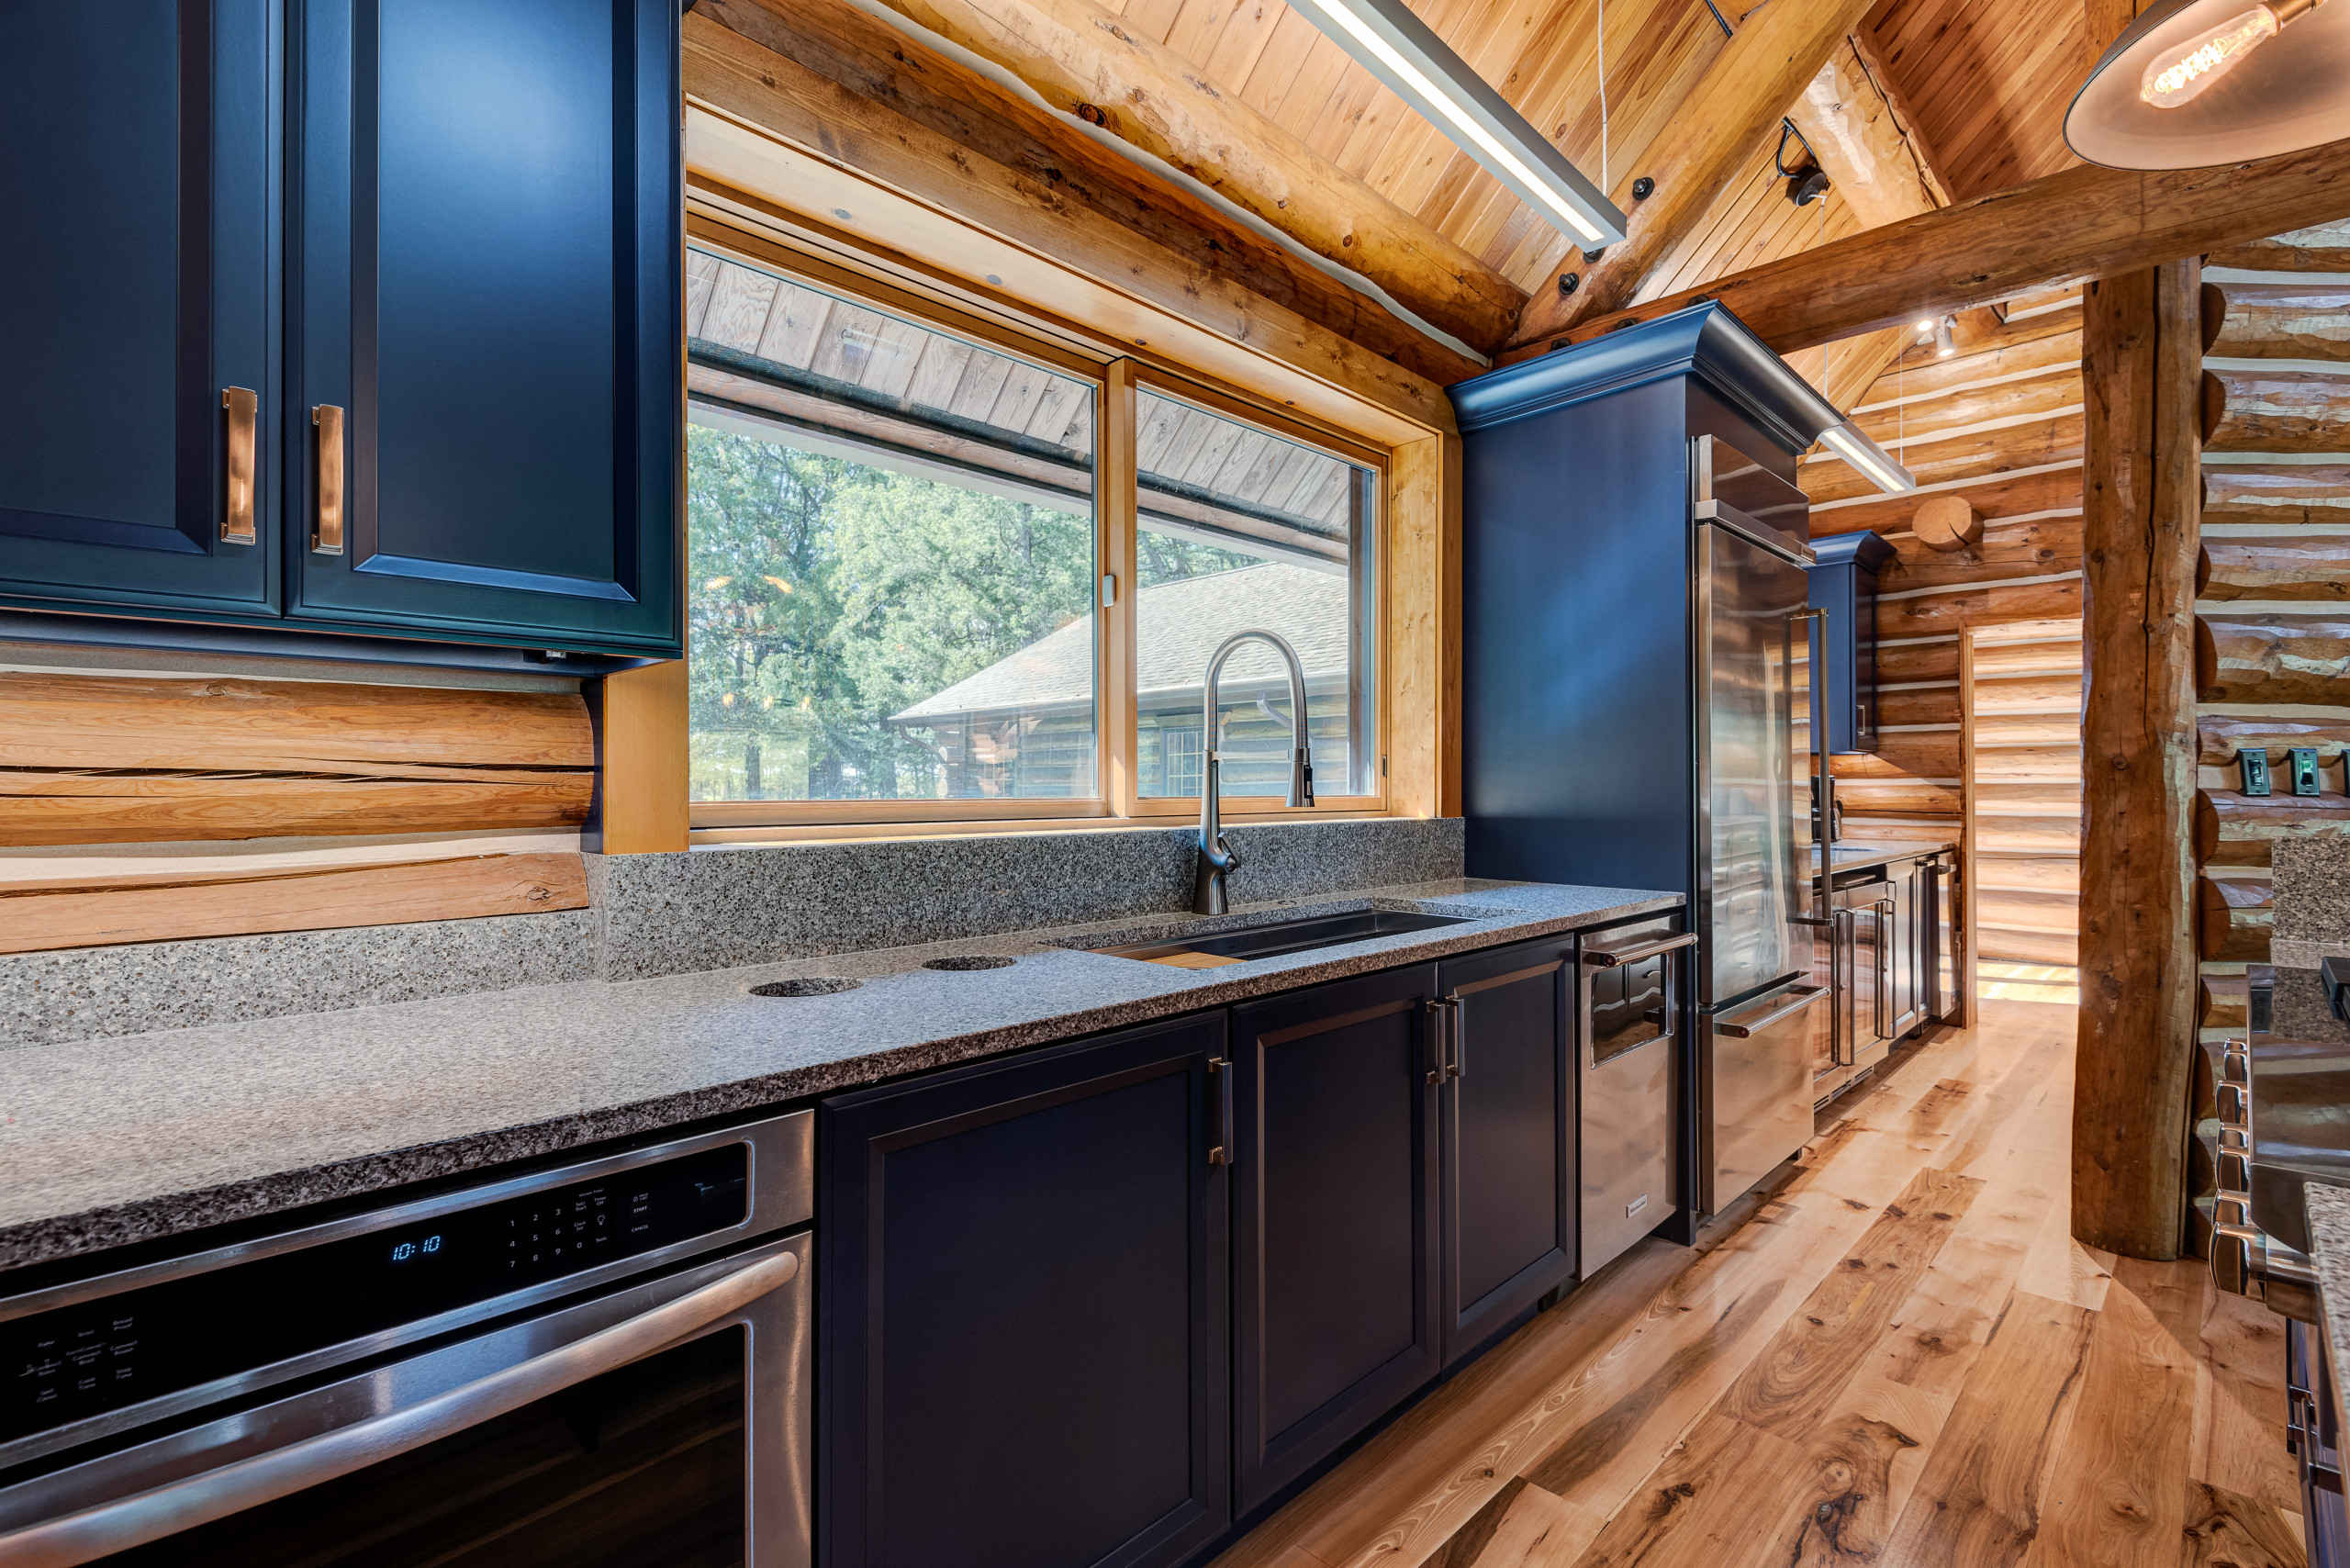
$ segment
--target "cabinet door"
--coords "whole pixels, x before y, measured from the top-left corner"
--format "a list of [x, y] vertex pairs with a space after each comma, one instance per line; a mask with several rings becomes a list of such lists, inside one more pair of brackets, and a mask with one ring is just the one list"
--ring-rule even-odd
[[1225, 1047], [1224, 1017], [1215, 1014], [826, 1102], [822, 1112], [819, 1558], [829, 1568], [1130, 1568], [1181, 1562], [1229, 1524], [1227, 1180], [1209, 1156], [1222, 1132], [1219, 1085], [1209, 1067]]
[[1542, 1295], [1572, 1276], [1575, 1261], [1575, 1117], [1569, 1044], [1574, 940], [1569, 935], [1449, 959], [1440, 967], [1438, 985], [1449, 1014], [1444, 1022], [1446, 1065], [1439, 1097], [1442, 1239], [1442, 1335], [1445, 1365], [1452, 1365], [1529, 1313]]
[[[127, 0], [103, 7], [28, 3], [0, 6], [0, 56], [9, 77], [0, 100], [0, 598], [52, 608], [134, 606], [237, 616], [274, 613], [274, 485], [267, 483], [278, 289], [272, 221], [275, 87], [271, 6], [263, 0]], [[242, 492], [253, 498], [250, 540], [227, 538], [231, 386], [253, 395]]]
[[[674, 654], [679, 645], [682, 229], [677, 0], [299, 0], [303, 102], [294, 393], [286, 411], [293, 615], [304, 620], [553, 648]], [[341, 545], [319, 536], [321, 458], [343, 473]], [[313, 410], [342, 409], [339, 444]]]
[[1237, 1315], [1238, 1508], [1254, 1507], [1432, 1378], [1439, 1369], [1436, 1105], [1438, 1070], [1427, 1026], [1436, 975], [1432, 965], [1380, 973], [1246, 1005], [1234, 1011], [1239, 1131], [1234, 1172]]

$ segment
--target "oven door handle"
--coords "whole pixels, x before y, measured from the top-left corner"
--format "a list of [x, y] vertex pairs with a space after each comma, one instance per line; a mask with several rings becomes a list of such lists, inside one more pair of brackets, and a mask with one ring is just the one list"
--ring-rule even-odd
[[92, 1507], [21, 1528], [0, 1539], [0, 1563], [8, 1568], [70, 1568], [285, 1497], [465, 1429], [643, 1357], [733, 1314], [792, 1280], [800, 1268], [797, 1252], [786, 1252], [760, 1260], [646, 1312], [446, 1392], [345, 1427]]
[[1714, 1033], [1731, 1038], [1750, 1038], [1786, 1018], [1804, 1011], [1829, 994], [1829, 987], [1795, 987], [1789, 993], [1794, 1000], [1762, 1015], [1739, 1023], [1717, 1022]]

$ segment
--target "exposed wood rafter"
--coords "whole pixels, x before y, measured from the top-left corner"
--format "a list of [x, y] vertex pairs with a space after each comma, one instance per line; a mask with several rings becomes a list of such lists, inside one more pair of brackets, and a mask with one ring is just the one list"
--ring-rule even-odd
[[[1752, 13], [1712, 63], [1690, 97], [1704, 112], [1684, 112], [1611, 195], [1630, 218], [1628, 238], [1583, 268], [1574, 294], [1539, 289], [1530, 297], [1511, 344], [1536, 343], [1624, 306], [1646, 277], [1701, 220], [1715, 200], [1865, 14], [1869, 0], [1776, 0]], [[1634, 183], [1644, 178], [1655, 182], [1651, 195], [1634, 200]]]
[[1055, 109], [1096, 126], [1191, 177], [1323, 256], [1378, 285], [1408, 309], [1483, 353], [1506, 340], [1527, 296], [1496, 271], [1126, 24], [1086, 0], [873, 0], [873, 4], [1013, 74]]
[[2019, 295], [2143, 268], [2244, 241], [2297, 223], [2350, 218], [2350, 141], [2256, 162], [2194, 171], [2144, 173], [2083, 166], [1861, 234], [1580, 325], [1511, 351], [1505, 358], [1517, 359], [1707, 300], [1721, 300], [1770, 345], [1783, 353]]

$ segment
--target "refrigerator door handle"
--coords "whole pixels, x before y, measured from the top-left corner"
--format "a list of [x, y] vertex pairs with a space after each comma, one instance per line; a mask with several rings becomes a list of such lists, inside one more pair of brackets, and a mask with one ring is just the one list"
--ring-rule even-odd
[[1853, 1009], [1853, 986], [1857, 955], [1857, 921], [1854, 910], [1840, 907], [1830, 910], [1830, 1002], [1831, 1058], [1839, 1065], [1856, 1065], [1857, 1052], [1853, 1038], [1857, 1022]]
[[1789, 690], [1792, 694], [1793, 643], [1796, 623], [1817, 621], [1820, 626], [1819, 655], [1816, 659], [1809, 655], [1809, 628], [1806, 627], [1807, 658], [1813, 718], [1805, 724], [1813, 750], [1815, 771], [1813, 846], [1818, 863], [1812, 877], [1816, 919], [1827, 919], [1831, 901], [1833, 824], [1833, 787], [1827, 726], [1823, 722], [1832, 711], [1830, 706], [1828, 627], [1829, 611], [1823, 607], [1788, 612], [1785, 622]]
[[1892, 1014], [1892, 946], [1897, 905], [1892, 898], [1875, 900], [1873, 906], [1876, 915], [1876, 932], [1874, 974], [1876, 1006], [1872, 1031], [1876, 1039], [1889, 1041], [1897, 1036], [1886, 1031]]

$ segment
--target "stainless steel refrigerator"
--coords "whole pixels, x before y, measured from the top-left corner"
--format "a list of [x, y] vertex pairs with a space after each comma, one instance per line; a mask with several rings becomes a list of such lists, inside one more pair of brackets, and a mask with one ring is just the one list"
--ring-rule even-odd
[[1700, 942], [1696, 1004], [1698, 1208], [1717, 1213], [1808, 1141], [1812, 1126], [1811, 1010], [1827, 997], [1811, 980], [1814, 959], [1807, 727], [1798, 730], [1798, 711], [1807, 716], [1812, 615], [1808, 609], [1807, 500], [1803, 492], [1714, 436], [1693, 442], [1694, 593], [1696, 861], [1691, 910]]
[[[1672, 1074], [1674, 1214], [1662, 1232], [1686, 1240], [1702, 1213], [1721, 1210], [1810, 1137], [1808, 1012], [1813, 930], [1807, 919], [1810, 823], [1798, 710], [1807, 709], [1808, 501], [1795, 484], [1800, 454], [1841, 416], [1718, 303], [1641, 323], [1449, 386], [1463, 443], [1462, 654], [1464, 858], [1469, 875], [1682, 893], [1700, 945], [1684, 988]], [[1586, 1125], [1651, 1126], [1625, 1110], [1586, 1103]], [[1584, 1150], [1590, 1162], [1629, 1158], [1611, 1141]], [[1585, 1099], [1613, 1092], [1586, 1074]]]

